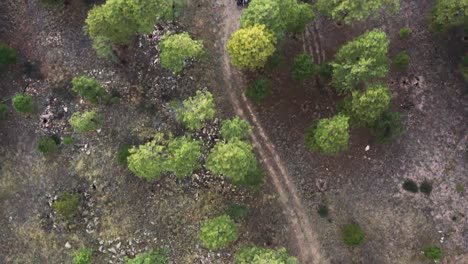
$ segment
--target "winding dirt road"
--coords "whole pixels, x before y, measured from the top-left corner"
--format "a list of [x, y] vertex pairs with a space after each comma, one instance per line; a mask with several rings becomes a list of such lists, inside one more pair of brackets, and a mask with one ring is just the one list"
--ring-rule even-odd
[[285, 211], [300, 253], [300, 262], [304, 264], [324, 264], [329, 262], [321, 253], [320, 245], [310, 223], [309, 218], [302, 204], [296, 188], [288, 172], [271, 141], [270, 141], [250, 103], [247, 99], [242, 91], [236, 89], [236, 87], [245, 87], [243, 80], [237, 71], [231, 68], [229, 56], [225, 49], [227, 41], [231, 34], [236, 31], [239, 25], [241, 12], [236, 6], [234, 0], [223, 0], [224, 4], [223, 14], [224, 24], [224, 32], [222, 40], [223, 69], [226, 92], [232, 104], [236, 114], [242, 118], [250, 121], [254, 128], [251, 137], [251, 141], [260, 158], [263, 162], [264, 166], [272, 180]]

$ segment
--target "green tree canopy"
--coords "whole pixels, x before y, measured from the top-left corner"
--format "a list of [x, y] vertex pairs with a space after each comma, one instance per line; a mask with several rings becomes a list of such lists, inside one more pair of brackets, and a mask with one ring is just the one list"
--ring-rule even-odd
[[93, 7], [89, 12], [86, 21], [85, 30], [93, 40], [99, 37], [110, 40], [113, 43], [130, 45], [134, 36], [138, 34], [149, 34], [153, 29], [154, 25], [171, 17], [171, 1], [161, 0], [108, 0], [102, 5]]
[[249, 7], [242, 13], [241, 20], [241, 28], [247, 28], [252, 27], [256, 25], [265, 25], [267, 29], [276, 34], [281, 33], [285, 29], [285, 25], [280, 15], [279, 1], [275, 0], [253, 0], [249, 5]]
[[287, 32], [295, 34], [298, 34], [303, 32], [307, 23], [311, 21], [314, 17], [314, 13], [311, 5], [310, 4], [295, 0], [283, 0], [278, 2], [279, 8], [281, 11], [280, 16], [284, 24], [285, 30]]
[[222, 174], [236, 184], [256, 184], [260, 173], [260, 168], [257, 160], [252, 150], [252, 146], [246, 142], [238, 140], [232, 140], [226, 143], [219, 142], [215, 145], [208, 157], [206, 163], [206, 167], [214, 173], [212, 174]]
[[369, 125], [377, 121], [384, 111], [388, 109], [390, 104], [391, 94], [389, 90], [386, 86], [381, 84], [377, 84], [369, 87], [365, 92], [361, 93], [356, 91], [352, 93], [352, 97], [351, 108], [353, 118], [355, 118], [361, 123]]
[[192, 40], [188, 33], [184, 32], [179, 34], [165, 35], [162, 40], [159, 46], [161, 50], [161, 63], [163, 67], [168, 69], [177, 74], [183, 70], [185, 60], [190, 58], [197, 57], [201, 55], [203, 51], [203, 46], [202, 41]]
[[72, 78], [72, 90], [78, 93], [82, 97], [86, 100], [94, 104], [99, 102], [108, 100], [109, 96], [107, 92], [98, 81], [92, 78], [82, 76], [78, 77]]
[[248, 122], [236, 116], [237, 117], [231, 118], [233, 119], [222, 121], [221, 126], [220, 133], [223, 138], [228, 141], [235, 139], [246, 139], [250, 133], [252, 128]]
[[11, 49], [8, 45], [4, 43], [0, 43], [0, 67], [4, 65], [7, 65], [16, 63], [16, 52], [12, 47]]
[[13, 108], [20, 113], [24, 114], [29, 113], [31, 113], [33, 110], [33, 100], [31, 96], [26, 94], [18, 93], [12, 99]]
[[251, 247], [246, 247], [242, 249], [239, 253], [237, 253], [233, 264], [267, 264], [265, 263], [272, 264], [299, 264], [298, 260], [294, 257], [288, 255], [286, 249], [282, 248], [275, 250], [266, 248], [262, 248], [254, 246], [249, 246]]
[[334, 20], [341, 21], [347, 24], [350, 24], [355, 21], [362, 21], [373, 15], [378, 15], [379, 10], [386, 8], [393, 12], [398, 12], [400, 7], [399, 0], [317, 0], [316, 7], [318, 11], [328, 16], [333, 18]]
[[327, 154], [336, 154], [343, 150], [347, 149], [348, 145], [349, 135], [348, 128], [349, 130], [349, 118], [342, 115], [338, 115], [331, 118], [325, 118], [318, 121], [315, 126], [310, 129], [306, 135], [306, 144], [311, 150], [321, 152]]
[[176, 109], [177, 119], [180, 122], [184, 125], [190, 130], [196, 130], [202, 128], [204, 122], [208, 121], [213, 119], [216, 111], [214, 103], [213, 96], [210, 92], [205, 92], [197, 91], [195, 96], [189, 98], [183, 101], [183, 106]]
[[301, 83], [307, 79], [311, 78], [314, 74], [316, 69], [316, 65], [314, 64], [314, 60], [312, 56], [305, 52], [298, 55], [294, 58], [291, 73], [293, 80], [294, 80]]
[[156, 180], [160, 178], [163, 172], [167, 171], [167, 164], [169, 157], [167, 152], [166, 147], [168, 141], [162, 133], [159, 133], [155, 135], [153, 140], [143, 145], [129, 149], [130, 154], [127, 159], [128, 164], [128, 168], [137, 176], [143, 179], [150, 181]]
[[444, 31], [452, 27], [463, 26], [463, 25], [468, 26], [468, 1], [464, 0], [437, 0], [436, 3], [432, 9], [429, 18], [430, 28], [435, 31]]
[[69, 121], [75, 132], [87, 132], [99, 128], [102, 122], [102, 120], [99, 114], [95, 111], [86, 111], [82, 113], [77, 112], [72, 115]]
[[208, 220], [203, 224], [201, 228], [198, 236], [204, 247], [214, 250], [215, 249], [222, 249], [228, 247], [232, 243], [237, 240], [239, 235], [237, 226], [233, 220], [227, 215], [222, 215], [215, 218]]
[[168, 170], [174, 172], [175, 176], [180, 178], [188, 175], [192, 173], [196, 169], [200, 168], [200, 164], [199, 159], [201, 156], [201, 143], [198, 141], [194, 141], [187, 137], [180, 137], [174, 139], [170, 141], [168, 145], [169, 159]]
[[232, 34], [227, 44], [227, 50], [231, 58], [231, 62], [236, 68], [243, 69], [253, 70], [264, 67], [267, 60], [275, 51], [275, 46], [276, 40], [272, 32], [268, 31], [264, 25], [254, 25], [256, 26], [247, 27], [239, 30]]
[[331, 64], [333, 68], [332, 79], [332, 83], [337, 90], [341, 93], [348, 92], [356, 88], [359, 84], [363, 82], [365, 83], [375, 78], [383, 77], [388, 73], [389, 67], [389, 61], [387, 54], [389, 47], [389, 40], [385, 32], [375, 29], [377, 30], [370, 31], [341, 47], [336, 56], [335, 61]]

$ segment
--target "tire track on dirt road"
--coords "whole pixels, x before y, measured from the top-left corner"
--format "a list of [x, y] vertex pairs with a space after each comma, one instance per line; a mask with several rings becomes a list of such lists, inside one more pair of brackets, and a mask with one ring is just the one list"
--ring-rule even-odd
[[259, 155], [273, 182], [275, 188], [279, 195], [280, 201], [283, 206], [285, 211], [299, 250], [301, 263], [306, 264], [321, 264], [329, 263], [322, 254], [321, 247], [313, 230], [308, 216], [299, 196], [296, 188], [289, 175], [285, 166], [272, 143], [269, 139], [251, 105], [243, 93], [237, 94], [241, 91], [236, 91], [235, 87], [244, 87], [244, 83], [239, 73], [231, 68], [229, 56], [225, 49], [227, 41], [231, 34], [238, 28], [241, 12], [236, 8], [235, 1], [229, 0], [223, 0], [224, 6], [223, 10], [224, 28], [224, 33], [222, 39], [221, 51], [222, 55], [224, 79], [226, 87], [226, 92], [232, 104], [236, 114], [242, 118], [250, 121], [253, 126], [251, 137], [252, 144]]

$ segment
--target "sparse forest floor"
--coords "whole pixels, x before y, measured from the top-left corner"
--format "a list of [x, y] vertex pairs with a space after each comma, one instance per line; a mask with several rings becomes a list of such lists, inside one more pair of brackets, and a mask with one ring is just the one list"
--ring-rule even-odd
[[[134, 48], [125, 51], [123, 63], [113, 63], [98, 59], [82, 29], [89, 7], [81, 1], [71, 1], [65, 8], [44, 8], [37, 0], [23, 1], [5, 0], [0, 3], [0, 42], [8, 43], [19, 52], [18, 63], [0, 73], [0, 92], [2, 101], [23, 90], [34, 97], [37, 111], [25, 117], [10, 109], [7, 120], [0, 121], [0, 263], [70, 263], [74, 251], [84, 246], [94, 248], [96, 263], [122, 263], [125, 257], [159, 246], [169, 247], [172, 263], [231, 263], [234, 254], [242, 245], [249, 244], [270, 247], [285, 247], [304, 264], [312, 263], [319, 252], [321, 262], [342, 264], [355, 263], [432, 263], [422, 257], [421, 248], [429, 244], [440, 244], [444, 251], [443, 263], [468, 263], [468, 191], [457, 192], [456, 185], [468, 187], [468, 87], [456, 68], [460, 55], [468, 51], [462, 30], [434, 36], [427, 28], [426, 16], [433, 1], [403, 0], [400, 15], [387, 15], [351, 26], [341, 25], [319, 16], [303, 36], [288, 39], [284, 45], [283, 60], [278, 68], [261, 72], [273, 80], [273, 94], [259, 105], [247, 104], [253, 108], [250, 114], [242, 92], [254, 74], [244, 74], [226, 67], [225, 44], [227, 33], [236, 29], [240, 12], [234, 1], [189, 1], [177, 25], [159, 25], [151, 36], [140, 37]], [[391, 38], [390, 57], [405, 49], [412, 58], [408, 70], [393, 71], [384, 81], [392, 91], [392, 108], [401, 112], [405, 132], [391, 144], [380, 144], [364, 129], [353, 130], [349, 150], [337, 156], [328, 156], [311, 153], [304, 144], [304, 133], [313, 120], [333, 115], [338, 96], [326, 83], [311, 80], [300, 86], [291, 80], [288, 66], [294, 56], [305, 49], [321, 60], [330, 61], [341, 45], [374, 27], [382, 28]], [[255, 126], [252, 141], [268, 175], [260, 188], [254, 190], [235, 186], [202, 170], [182, 180], [169, 175], [154, 183], [144, 182], [118, 163], [115, 155], [121, 146], [143, 143], [157, 131], [169, 130], [182, 135], [181, 125], [176, 122], [169, 102], [193, 95], [196, 90], [209, 90], [215, 95], [218, 119], [198, 133], [207, 146], [218, 139], [217, 120], [241, 113]], [[67, 120], [75, 110], [89, 109], [90, 105], [70, 91], [70, 80], [77, 75], [92, 76], [103, 83], [107, 90], [121, 94], [120, 103], [98, 105], [105, 119], [103, 129], [89, 134], [74, 134]], [[177, 31], [187, 30], [194, 38], [202, 40], [209, 54], [177, 76], [160, 67], [157, 44], [167, 28]], [[240, 221], [240, 239], [226, 250], [210, 251], [200, 245], [197, 236], [201, 221], [223, 214], [232, 202], [245, 203], [250, 208], [246, 219]], [[77, 218], [68, 226], [54, 215], [51, 202], [62, 191], [78, 191], [82, 201]], [[45, 134], [74, 137], [73, 145], [62, 145], [57, 153], [46, 157], [36, 151], [36, 139]], [[341, 227], [350, 222], [359, 223], [366, 233], [366, 242], [359, 248], [348, 248], [341, 241]], [[431, 195], [409, 193], [401, 188], [406, 179], [433, 182]], [[43, 76], [24, 73], [23, 64], [36, 61]], [[398, 30], [409, 25], [414, 33], [408, 40], [398, 39]], [[328, 217], [320, 217], [316, 209], [323, 204], [329, 208]], [[286, 178], [290, 182], [283, 197], [280, 192]], [[240, 101], [240, 109], [231, 103], [233, 99]]]

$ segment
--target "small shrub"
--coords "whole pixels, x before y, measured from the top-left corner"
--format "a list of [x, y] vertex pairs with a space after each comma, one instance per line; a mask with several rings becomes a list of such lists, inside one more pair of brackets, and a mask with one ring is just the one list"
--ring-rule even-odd
[[221, 216], [211, 219], [205, 222], [200, 229], [199, 238], [203, 245], [207, 248], [212, 250], [225, 248], [238, 239], [238, 229], [236, 223], [227, 215], [221, 215]]
[[170, 259], [168, 255], [168, 250], [164, 248], [158, 248], [160, 249], [153, 250], [146, 252], [137, 254], [134, 259], [126, 259], [126, 264], [168, 264], [170, 263]]
[[23, 73], [31, 78], [36, 79], [43, 79], [44, 76], [43, 75], [40, 69], [40, 63], [36, 61], [28, 61], [23, 64]]
[[326, 154], [337, 154], [341, 151], [346, 150], [348, 146], [349, 137], [349, 117], [341, 115], [337, 115], [331, 118], [326, 118], [319, 120], [316, 124], [312, 125], [306, 133], [305, 138], [305, 142], [310, 150], [320, 152]]
[[393, 65], [399, 70], [406, 68], [409, 65], [410, 61], [410, 57], [406, 51], [402, 51], [397, 54], [393, 60]]
[[77, 93], [86, 100], [94, 104], [99, 102], [103, 102], [108, 101], [110, 97], [107, 92], [98, 81], [92, 78], [82, 76], [73, 78], [72, 83], [72, 90]]
[[128, 167], [136, 176], [141, 178], [145, 180], [152, 181], [160, 179], [162, 173], [167, 170], [168, 155], [167, 154], [167, 140], [164, 134], [159, 133], [155, 135], [153, 140], [137, 147], [133, 147], [129, 150], [130, 154], [127, 159]]
[[239, 118], [238, 116], [237, 116], [232, 119], [223, 121], [221, 124], [220, 134], [224, 139], [228, 141], [235, 138], [242, 139], [246, 139], [250, 133], [252, 128], [248, 122]]
[[459, 184], [457, 185], [456, 186], [456, 191], [460, 193], [465, 191], [463, 190], [465, 189], [463, 185]]
[[271, 95], [271, 82], [269, 79], [265, 78], [260, 78], [256, 80], [251, 84], [250, 84], [245, 93], [246, 97], [256, 103], [259, 103], [269, 96]]
[[417, 184], [417, 183], [412, 180], [406, 180], [403, 184], [403, 189], [409, 192], [416, 193], [419, 191]]
[[303, 53], [298, 55], [294, 58], [291, 73], [292, 78], [294, 81], [302, 83], [303, 82], [307, 79], [312, 78], [314, 75], [316, 67], [314, 61], [313, 57], [307, 53]]
[[412, 32], [412, 30], [408, 27], [403, 27], [405, 28], [401, 28], [399, 32], [399, 37], [402, 39], [406, 39], [410, 37]]
[[184, 32], [179, 34], [167, 34], [163, 36], [162, 40], [159, 45], [161, 50], [161, 54], [160, 58], [162, 67], [168, 69], [174, 73], [177, 74], [181, 73], [185, 65], [185, 61], [188, 59], [195, 58], [201, 56], [203, 52], [203, 45], [202, 41], [192, 39], [187, 32]]
[[117, 160], [119, 164], [123, 165], [127, 165], [127, 159], [130, 154], [129, 149], [132, 147], [129, 145], [125, 145], [120, 148], [119, 149], [117, 153]]
[[191, 174], [195, 170], [200, 168], [200, 162], [199, 160], [202, 154], [202, 145], [200, 141], [195, 141], [188, 137], [178, 137], [170, 141], [167, 148], [169, 157], [166, 167], [168, 171], [173, 172], [176, 177], [182, 178]]
[[317, 209], [317, 213], [322, 217], [327, 217], [329, 212], [327, 206], [323, 204], [322, 204], [320, 205], [319, 205]]
[[226, 213], [234, 220], [237, 222], [242, 220], [246, 218], [248, 211], [248, 207], [245, 205], [244, 204], [232, 203], [228, 208]]
[[55, 140], [50, 137], [42, 137], [38, 140], [37, 145], [37, 147], [38, 151], [44, 154], [49, 154], [54, 152], [58, 149], [58, 145]]
[[0, 43], [0, 67], [4, 65], [7, 65], [16, 63], [16, 51], [7, 45], [3, 43]]
[[5, 119], [8, 113], [8, 108], [6, 104], [2, 103], [0, 103], [0, 120], [1, 120]]
[[183, 106], [176, 109], [175, 111], [177, 115], [177, 120], [187, 127], [190, 130], [196, 130], [202, 128], [204, 122], [211, 120], [214, 118], [216, 112], [215, 107], [213, 96], [209, 91], [205, 93], [201, 91], [197, 91], [195, 96], [191, 97], [187, 99], [182, 102]]
[[80, 198], [79, 194], [76, 193], [72, 194], [68, 192], [63, 192], [53, 203], [53, 207], [56, 213], [60, 215], [66, 220], [70, 220], [76, 215], [79, 203]]
[[62, 144], [69, 145], [73, 144], [74, 141], [72, 137], [64, 137], [62, 142], [64, 143]]
[[423, 249], [424, 255], [427, 259], [434, 260], [438, 260], [442, 258], [443, 254], [443, 252], [441, 248], [437, 246], [428, 246]]
[[243, 247], [235, 256], [234, 264], [299, 264], [298, 260], [294, 257], [290, 256], [287, 252], [285, 248], [272, 249], [266, 248], [262, 248], [254, 246]]
[[419, 188], [421, 192], [427, 195], [431, 195], [430, 194], [432, 191], [432, 183], [431, 183], [427, 181], [423, 181], [425, 182], [421, 183]]
[[342, 233], [342, 238], [345, 244], [349, 246], [357, 246], [362, 244], [365, 240], [365, 234], [361, 227], [359, 225], [355, 224], [348, 224], [343, 228]]
[[82, 248], [82, 249], [75, 253], [75, 255], [73, 259], [73, 263], [76, 264], [92, 264], [92, 256], [93, 252], [92, 249], [88, 248]]
[[30, 95], [18, 93], [13, 97], [12, 101], [14, 109], [20, 113], [24, 113], [23, 114], [27, 113], [31, 113], [33, 110], [33, 101], [31, 96]]
[[376, 122], [369, 127], [371, 131], [377, 138], [380, 142], [385, 143], [390, 143], [395, 138], [402, 134], [404, 130], [400, 123], [400, 114], [397, 112], [385, 111]]
[[85, 111], [87, 112], [79, 113], [74, 113], [70, 119], [69, 121], [73, 128], [75, 132], [86, 132], [97, 129], [101, 124], [101, 119], [97, 112], [93, 111]]

